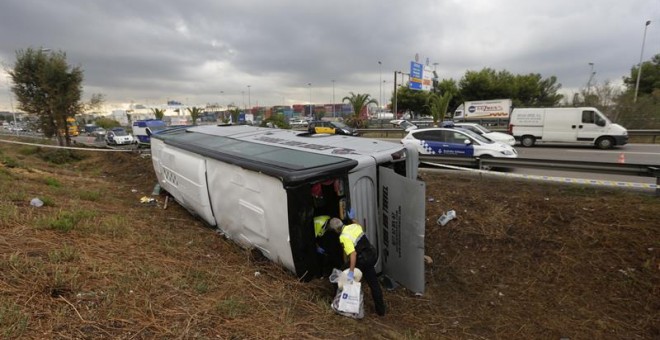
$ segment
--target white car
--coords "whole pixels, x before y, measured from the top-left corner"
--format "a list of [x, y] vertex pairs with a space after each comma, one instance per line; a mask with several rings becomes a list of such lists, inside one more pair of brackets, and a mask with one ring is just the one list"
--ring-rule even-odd
[[399, 119], [395, 120], [391, 120], [390, 123], [394, 125], [403, 129], [407, 132], [418, 128], [416, 125], [409, 121], [404, 119]]
[[133, 136], [124, 129], [120, 127], [116, 127], [111, 129], [106, 132], [105, 137], [106, 144], [111, 145], [128, 145], [137, 143]]
[[443, 155], [473, 157], [492, 157], [517, 158], [519, 153], [510, 145], [490, 140], [480, 135], [465, 129], [445, 128], [425, 128], [410, 131], [401, 141], [404, 145], [411, 145], [415, 146], [420, 154]]
[[304, 128], [308, 127], [309, 123], [308, 121], [300, 119], [293, 119], [289, 121], [289, 125], [293, 128], [297, 128], [304, 127]]
[[454, 126], [468, 130], [483, 136], [493, 141], [498, 142], [505, 143], [514, 147], [515, 143], [515, 138], [511, 135], [504, 133], [491, 131], [479, 124], [475, 123], [453, 123]]

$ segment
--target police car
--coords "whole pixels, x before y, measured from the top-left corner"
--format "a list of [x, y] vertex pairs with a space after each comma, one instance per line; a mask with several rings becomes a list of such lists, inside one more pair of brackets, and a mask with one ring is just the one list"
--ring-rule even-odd
[[111, 145], [128, 145], [137, 143], [133, 136], [124, 129], [120, 127], [109, 129], [105, 135], [106, 144]]
[[415, 146], [420, 154], [474, 157], [494, 157], [515, 158], [519, 157], [517, 151], [511, 146], [507, 144], [499, 142], [495, 142], [471, 131], [459, 128], [426, 128], [411, 130], [401, 141], [402, 144]]

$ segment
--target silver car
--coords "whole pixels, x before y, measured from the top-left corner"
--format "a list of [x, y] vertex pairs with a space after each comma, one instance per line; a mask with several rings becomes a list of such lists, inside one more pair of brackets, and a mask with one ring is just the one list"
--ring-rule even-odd
[[513, 146], [515, 145], [515, 138], [511, 135], [504, 133], [491, 131], [479, 124], [475, 123], [462, 123], [453, 123], [454, 126], [468, 130], [483, 136], [495, 142], [499, 142], [507, 144]]

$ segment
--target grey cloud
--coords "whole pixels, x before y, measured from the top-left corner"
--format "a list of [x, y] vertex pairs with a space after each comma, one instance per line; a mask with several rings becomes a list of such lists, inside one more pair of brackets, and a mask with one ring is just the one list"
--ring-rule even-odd
[[[520, 0], [455, 2], [423, 0], [413, 2], [398, 0], [384, 2], [375, 0], [322, 2], [286, 0], [274, 1], [163, 1], [5, 0], [0, 3], [0, 56], [6, 64], [13, 61], [16, 50], [42, 46], [66, 52], [70, 63], [82, 66], [85, 72], [85, 91], [105, 93], [109, 102], [125, 102], [135, 100], [155, 102], [168, 98], [195, 101], [200, 104], [219, 100], [239, 102], [248, 83], [261, 104], [270, 105], [290, 101], [308, 102], [311, 81], [314, 100], [328, 101], [332, 94], [332, 80], [336, 80], [336, 97], [341, 98], [350, 91], [378, 95], [381, 78], [386, 81], [384, 96], [389, 96], [394, 70], [405, 71], [416, 53], [436, 64], [441, 77], [458, 79], [468, 70], [479, 70], [486, 67], [523, 74], [538, 73], [545, 77], [556, 76], [565, 89], [578, 89], [586, 84], [590, 70], [588, 64], [593, 61], [598, 80], [620, 81], [638, 61], [644, 21], [653, 20], [647, 35], [645, 60], [660, 52], [660, 9], [656, 0], [608, 1], [586, 0], [578, 2], [565, 0], [540, 3]], [[8, 95], [0, 95], [0, 111], [5, 107]]]

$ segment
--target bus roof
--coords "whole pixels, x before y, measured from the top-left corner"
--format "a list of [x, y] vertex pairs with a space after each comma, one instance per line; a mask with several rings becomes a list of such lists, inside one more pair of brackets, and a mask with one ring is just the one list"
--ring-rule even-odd
[[360, 165], [370, 164], [392, 160], [392, 154], [402, 150], [403, 146], [399, 144], [364, 138], [336, 135], [312, 135], [298, 131], [255, 127], [251, 126], [223, 126], [207, 125], [191, 127], [171, 128], [157, 132], [151, 137], [162, 140], [166, 144], [209, 157], [281, 178], [286, 183], [292, 184], [326, 177], [331, 174], [345, 173]]

